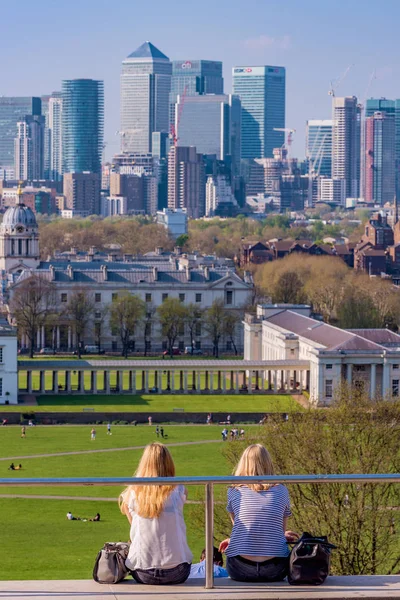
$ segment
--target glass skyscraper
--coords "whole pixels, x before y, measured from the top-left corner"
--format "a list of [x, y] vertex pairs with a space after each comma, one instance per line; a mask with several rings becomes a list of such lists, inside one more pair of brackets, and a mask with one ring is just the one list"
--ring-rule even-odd
[[87, 79], [77, 79], [75, 80], [63, 80], [62, 85], [62, 139], [63, 173], [69, 172], [80, 173], [84, 172], [101, 173], [101, 161], [103, 145], [104, 111], [104, 86], [102, 81]]
[[148, 153], [152, 151], [152, 132], [169, 132], [169, 100], [172, 66], [169, 58], [149, 42], [145, 42], [122, 62], [121, 87], [121, 148], [122, 152], [139, 153]]
[[41, 99], [38, 97], [0, 97], [0, 169], [5, 168], [14, 168], [14, 142], [18, 132], [17, 123], [24, 119], [27, 115], [37, 116], [41, 116]]
[[394, 113], [388, 113], [376, 111], [370, 116], [366, 117], [365, 124], [365, 155], [366, 159], [365, 178], [365, 201], [369, 203], [374, 203], [382, 206], [387, 202], [392, 203], [395, 193], [395, 124]]
[[175, 111], [174, 106], [177, 100], [178, 95], [182, 96], [186, 92], [186, 96], [192, 96], [208, 94], [223, 94], [224, 81], [222, 71], [222, 62], [218, 61], [200, 60], [176, 60], [172, 62], [172, 72], [170, 102], [170, 121], [174, 124], [175, 116]]
[[333, 116], [332, 139], [332, 177], [336, 179], [341, 179], [345, 180], [345, 190], [346, 198], [358, 198], [360, 193], [360, 187], [361, 131], [361, 109], [356, 96], [352, 97], [333, 97]]
[[307, 120], [306, 137], [306, 156], [316, 174], [330, 178], [332, 171], [332, 120]]
[[242, 110], [241, 157], [247, 159], [273, 157], [273, 149], [283, 146], [285, 140], [284, 133], [273, 129], [278, 128], [285, 128], [285, 68], [273, 66], [263, 66], [251, 67], [233, 67], [233, 93], [241, 98]]

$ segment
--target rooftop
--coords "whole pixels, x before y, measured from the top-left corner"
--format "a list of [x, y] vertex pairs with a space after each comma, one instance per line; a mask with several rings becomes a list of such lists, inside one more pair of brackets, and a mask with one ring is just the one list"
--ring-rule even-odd
[[169, 60], [169, 58], [164, 54], [150, 42], [146, 41], [126, 58], [145, 58], [160, 59]]

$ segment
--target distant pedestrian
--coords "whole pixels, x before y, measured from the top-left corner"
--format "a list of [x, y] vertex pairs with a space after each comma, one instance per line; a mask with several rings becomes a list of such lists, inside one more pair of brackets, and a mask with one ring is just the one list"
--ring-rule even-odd
[[230, 425], [231, 421], [231, 415], [229, 415], [231, 414], [227, 415], [226, 420], [227, 424]]
[[148, 422], [149, 426], [152, 426], [152, 416], [149, 416], [148, 418]]
[[211, 416], [212, 415], [208, 414], [206, 420], [206, 424], [209, 425], [211, 424]]
[[225, 428], [224, 428], [221, 433], [222, 437], [222, 441], [224, 441], [224, 443], [227, 439], [228, 434], [228, 430]]
[[34, 424], [32, 420], [30, 419], [28, 422], [28, 426], [30, 426], [30, 427], [34, 426]]
[[21, 431], [21, 438], [25, 438], [26, 436], [26, 427], [24, 426], [22, 426]]
[[160, 428], [160, 433], [162, 438], [164, 438], [164, 430], [162, 426]]
[[345, 494], [343, 502], [343, 506], [347, 508], [350, 506], [349, 497], [349, 495], [347, 494]]
[[245, 431], [242, 427], [242, 429], [240, 429], [240, 437], [242, 440], [245, 436]]
[[7, 419], [3, 419], [2, 422], [2, 426], [6, 426], [8, 422], [8, 421]]
[[96, 431], [93, 427], [91, 430], [91, 441], [94, 441], [96, 438]]
[[110, 421], [107, 425], [107, 435], [112, 435], [111, 429], [111, 425]]
[[160, 433], [160, 429], [158, 425], [156, 427], [155, 433], [156, 431], [156, 436], [159, 437]]

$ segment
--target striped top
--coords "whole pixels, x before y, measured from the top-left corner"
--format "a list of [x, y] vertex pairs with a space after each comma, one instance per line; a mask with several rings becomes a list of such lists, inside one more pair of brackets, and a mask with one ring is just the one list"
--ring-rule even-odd
[[228, 488], [228, 495], [227, 510], [234, 515], [234, 523], [229, 545], [226, 551], [226, 556], [231, 557], [238, 555], [284, 557], [289, 555], [289, 549], [284, 535], [283, 524], [283, 518], [291, 516], [289, 493], [284, 485], [279, 484], [271, 486], [268, 490], [257, 492], [245, 486]]

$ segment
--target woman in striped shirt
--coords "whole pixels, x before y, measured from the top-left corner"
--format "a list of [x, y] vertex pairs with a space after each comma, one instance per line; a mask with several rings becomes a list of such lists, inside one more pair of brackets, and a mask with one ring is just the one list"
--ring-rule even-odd
[[[298, 538], [298, 534], [287, 530], [287, 520], [291, 515], [289, 495], [286, 487], [280, 484], [251, 483], [234, 485], [228, 489], [228, 497], [227, 508], [233, 524], [231, 538], [220, 543], [220, 550], [226, 553], [228, 574], [233, 580], [252, 582], [282, 581], [287, 574], [289, 551], [287, 542], [294, 541]], [[253, 444], [244, 451], [234, 472], [235, 476], [251, 476], [274, 475], [271, 457], [265, 447], [260, 444]]]

